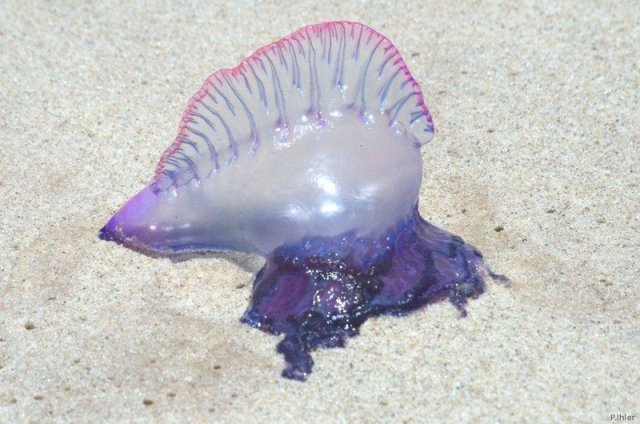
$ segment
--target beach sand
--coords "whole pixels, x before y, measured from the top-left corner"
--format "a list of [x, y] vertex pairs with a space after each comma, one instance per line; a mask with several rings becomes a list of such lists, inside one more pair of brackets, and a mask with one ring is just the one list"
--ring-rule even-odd
[[[0, 200], [0, 422], [48, 421], [383, 422], [609, 422], [613, 413], [640, 416], [640, 217], [640, 9], [637, 2], [454, 2], [294, 2], [249, 2], [237, 7], [218, 3], [132, 1], [130, 5], [4, 1], [0, 5]], [[434, 140], [423, 148], [424, 170], [420, 207], [423, 217], [479, 247], [495, 271], [513, 279], [510, 286], [489, 282], [488, 292], [469, 304], [467, 319], [444, 301], [403, 318], [386, 317], [369, 320], [345, 348], [314, 352], [315, 369], [306, 384], [280, 378], [284, 359], [274, 351], [278, 339], [238, 322], [248, 303], [253, 276], [264, 263], [260, 257], [235, 253], [199, 256], [187, 261], [152, 258], [98, 239], [97, 231], [126, 200], [150, 180], [159, 155], [173, 140], [185, 103], [212, 71], [234, 65], [257, 48], [310, 23], [338, 19], [359, 21], [375, 28], [394, 41], [423, 90], [438, 131]]]

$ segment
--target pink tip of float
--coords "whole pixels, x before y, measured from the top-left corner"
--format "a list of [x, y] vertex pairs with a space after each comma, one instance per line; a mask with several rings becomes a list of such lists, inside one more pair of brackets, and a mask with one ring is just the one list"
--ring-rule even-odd
[[150, 230], [150, 223], [149, 225], [150, 214], [156, 206], [157, 197], [150, 185], [142, 190], [122, 206], [99, 232], [99, 236], [101, 240], [111, 241], [138, 249], [144, 249], [143, 234]]

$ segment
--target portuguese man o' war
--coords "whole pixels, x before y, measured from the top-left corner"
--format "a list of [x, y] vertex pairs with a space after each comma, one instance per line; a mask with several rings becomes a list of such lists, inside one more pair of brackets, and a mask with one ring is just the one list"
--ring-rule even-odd
[[400, 315], [446, 297], [464, 314], [465, 303], [485, 290], [484, 277], [493, 275], [478, 250], [457, 237], [428, 223], [418, 214], [418, 198], [423, 170], [420, 147], [432, 139], [435, 129], [418, 83], [413, 78], [398, 51], [387, 38], [365, 25], [348, 22], [330, 22], [308, 26], [259, 50], [232, 69], [221, 70], [211, 75], [187, 105], [174, 143], [163, 153], [151, 183], [127, 202], [100, 231], [100, 237], [143, 252], [166, 254], [229, 250], [261, 254], [267, 261], [255, 278], [250, 306], [241, 321], [266, 332], [285, 336], [276, 349], [285, 356], [284, 377], [305, 381], [314, 365], [309, 352], [321, 347], [343, 346], [347, 337], [355, 336], [365, 319], [383, 314]]

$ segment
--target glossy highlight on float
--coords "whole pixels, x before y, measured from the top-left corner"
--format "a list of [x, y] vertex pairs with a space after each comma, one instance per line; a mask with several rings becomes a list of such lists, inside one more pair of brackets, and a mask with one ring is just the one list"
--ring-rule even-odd
[[343, 346], [367, 318], [383, 314], [402, 314], [447, 297], [463, 313], [467, 299], [481, 294], [485, 288], [484, 277], [493, 275], [477, 250], [459, 238], [424, 221], [418, 213], [418, 197], [423, 169], [420, 148], [433, 138], [434, 126], [418, 83], [414, 80], [399, 53], [388, 39], [365, 25], [349, 22], [329, 22], [309, 26], [262, 48], [234, 68], [221, 70], [208, 77], [201, 89], [191, 98], [182, 118], [176, 139], [161, 157], [152, 183], [127, 202], [100, 231], [100, 237], [143, 252], [172, 255], [190, 252], [231, 250], [261, 254], [267, 262], [254, 281], [251, 303], [241, 321], [267, 332], [285, 336], [278, 346], [287, 363], [282, 376], [305, 381], [313, 367], [310, 352], [318, 348]]

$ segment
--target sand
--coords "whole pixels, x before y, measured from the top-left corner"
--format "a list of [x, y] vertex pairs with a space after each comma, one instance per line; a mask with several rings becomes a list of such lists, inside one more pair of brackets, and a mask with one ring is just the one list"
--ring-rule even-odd
[[[381, 422], [609, 422], [612, 414], [640, 415], [640, 265], [640, 186], [640, 9], [637, 2], [475, 2], [435, 3], [297, 2], [292, 6], [270, 2], [250, 2], [239, 5], [137, 1], [129, 5], [7, 1], [0, 3], [0, 200], [0, 422], [50, 421]], [[445, 302], [402, 318], [385, 317], [368, 321], [346, 348], [315, 352], [315, 371], [305, 384], [280, 378], [283, 360], [273, 349], [278, 340], [238, 322], [248, 302], [253, 275], [263, 264], [260, 257], [240, 254], [208, 255], [181, 262], [145, 256], [97, 238], [97, 231], [128, 197], [150, 180], [159, 155], [174, 138], [183, 107], [209, 73], [233, 65], [255, 49], [308, 23], [344, 18], [365, 23], [387, 35], [401, 51], [416, 79], [421, 83], [438, 130], [435, 140], [423, 149], [424, 171], [420, 210], [428, 220], [461, 236], [482, 250], [496, 272], [512, 277], [511, 287], [490, 282], [488, 293], [470, 304], [466, 320]]]

